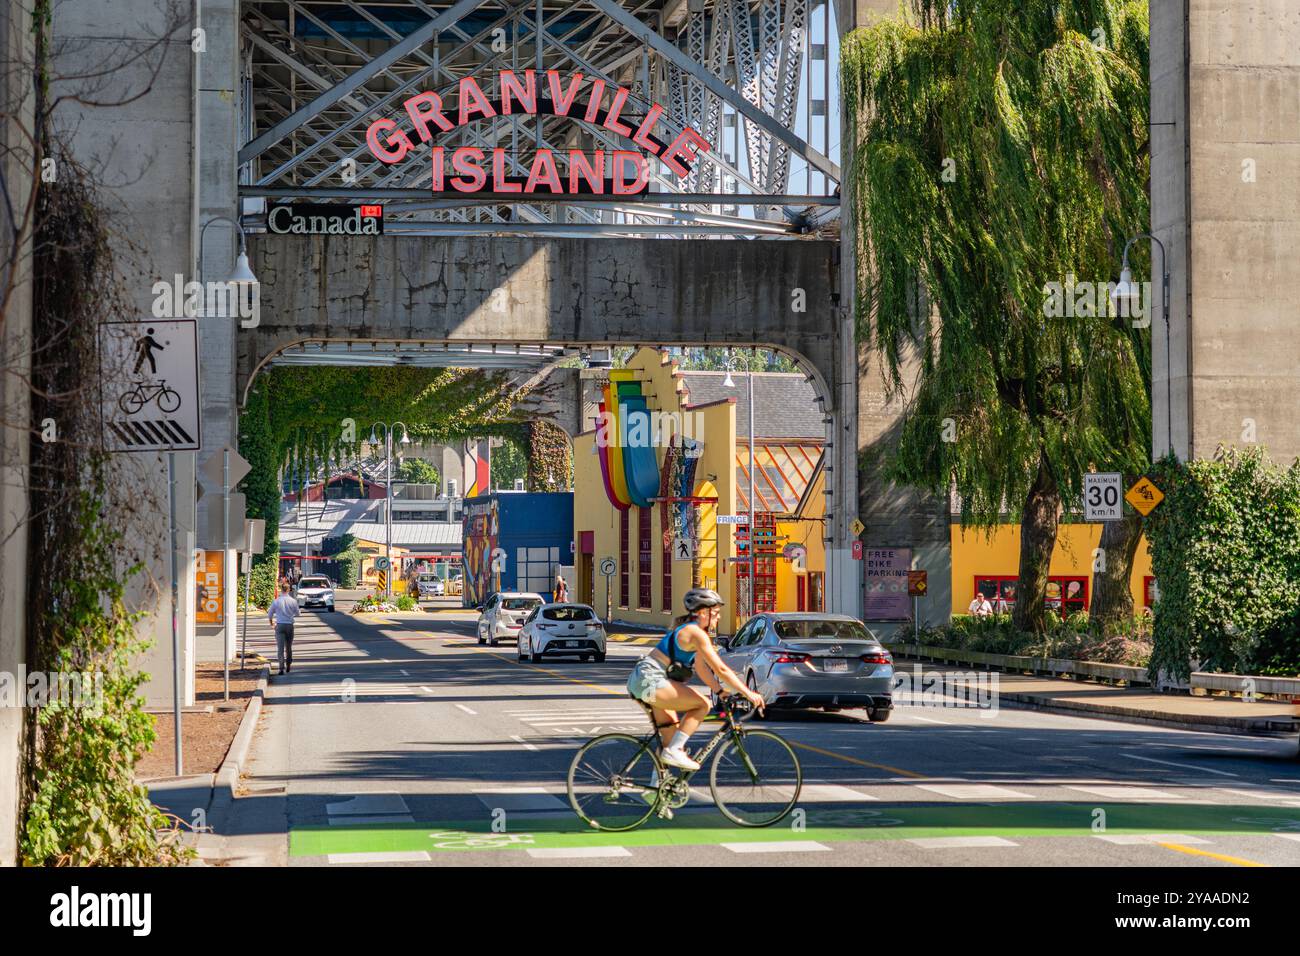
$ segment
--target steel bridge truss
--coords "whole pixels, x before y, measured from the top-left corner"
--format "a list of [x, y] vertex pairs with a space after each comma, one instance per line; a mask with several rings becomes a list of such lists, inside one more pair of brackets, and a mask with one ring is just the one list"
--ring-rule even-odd
[[[821, 234], [837, 229], [839, 168], [831, 159], [829, 122], [814, 123], [813, 115], [829, 116], [833, 72], [826, 63], [834, 28], [830, 4], [811, 0], [383, 0], [242, 0], [241, 13], [244, 106], [240, 177], [247, 226], [264, 228], [264, 202], [294, 200], [384, 203], [386, 231], [422, 234], [535, 234], [565, 236], [734, 236], [779, 238]], [[419, 92], [438, 92], [449, 115], [457, 108], [459, 81], [472, 76], [490, 100], [498, 99], [498, 71], [537, 71], [539, 96], [544, 96], [544, 70], [605, 81], [605, 108], [619, 87], [630, 90], [621, 120], [635, 128], [653, 103], [664, 108], [655, 135], [666, 142], [691, 126], [709, 143], [682, 178], [649, 154], [649, 184], [641, 195], [452, 195], [432, 193], [431, 146], [504, 149], [509, 177], [526, 177], [539, 147], [557, 152], [632, 150], [629, 141], [575, 115], [499, 115], [458, 126], [425, 145], [412, 133], [416, 148], [403, 161], [386, 166], [367, 147], [366, 130], [375, 119], [392, 119], [410, 132], [403, 101]], [[814, 195], [790, 190], [791, 162], [797, 160], [829, 187]], [[806, 89], [806, 138], [794, 131], [805, 76], [825, 76], [820, 100]], [[809, 44], [814, 19], [824, 42]]]

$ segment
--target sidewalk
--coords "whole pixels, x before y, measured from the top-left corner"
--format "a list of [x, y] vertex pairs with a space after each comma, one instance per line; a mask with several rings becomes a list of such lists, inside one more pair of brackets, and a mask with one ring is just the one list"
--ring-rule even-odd
[[[999, 704], [1103, 718], [1119, 719], [1190, 730], [1237, 734], [1279, 736], [1300, 734], [1300, 706], [1276, 701], [1247, 702], [1242, 700], [1155, 692], [1149, 689], [1122, 687], [1084, 681], [991, 671], [997, 675]], [[960, 674], [987, 673], [974, 668], [939, 664], [898, 655], [895, 665], [896, 673], [911, 673], [913, 667], [919, 667], [922, 673]]]

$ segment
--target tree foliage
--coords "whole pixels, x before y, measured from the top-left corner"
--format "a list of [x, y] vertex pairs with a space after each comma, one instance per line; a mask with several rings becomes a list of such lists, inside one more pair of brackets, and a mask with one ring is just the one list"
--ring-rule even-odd
[[1300, 464], [1284, 469], [1271, 463], [1258, 447], [1242, 452], [1220, 449], [1214, 459], [1181, 463], [1170, 455], [1156, 464], [1151, 476], [1166, 498], [1143, 522], [1152, 547], [1154, 573], [1159, 585], [1152, 664], [1176, 679], [1187, 679], [1190, 661], [1209, 671], [1300, 673], [1300, 646], [1295, 641], [1296, 594], [1300, 589]]
[[[1081, 493], [1081, 475], [1092, 467], [1136, 473], [1149, 461], [1149, 332], [1108, 311], [1105, 294], [1079, 297], [1074, 282], [1114, 282], [1124, 241], [1147, 221], [1147, 12], [1142, 0], [984, 0], [980, 3], [916, 0], [914, 24], [890, 20], [848, 36], [841, 61], [852, 161], [847, 188], [850, 211], [857, 224], [861, 271], [856, 308], [859, 336], [882, 354], [888, 390], [908, 403], [889, 469], [891, 477], [944, 495], [955, 484], [965, 524], [994, 525], [1007, 504], [1025, 502], [1017, 624], [1042, 631], [1047, 569], [1062, 501]], [[1048, 283], [1060, 285], [1066, 315], [1048, 315]]]

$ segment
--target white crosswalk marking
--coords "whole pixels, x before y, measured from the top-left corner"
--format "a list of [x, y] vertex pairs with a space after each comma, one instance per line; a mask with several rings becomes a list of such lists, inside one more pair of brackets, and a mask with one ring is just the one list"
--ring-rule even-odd
[[1184, 834], [1119, 834], [1115, 835], [1096, 833], [1092, 837], [1117, 845], [1135, 845], [1160, 843], [1195, 844], [1210, 844], [1208, 840]]
[[359, 682], [345, 685], [342, 680], [334, 683], [309, 685], [308, 696], [328, 697], [359, 696], [403, 696], [411, 693], [410, 685], [402, 683], [367, 683]]
[[1137, 786], [1069, 786], [1070, 789], [1113, 800], [1133, 800], [1172, 801], [1185, 799], [1182, 795], [1171, 793], [1153, 788]]
[[328, 854], [328, 863], [333, 864], [362, 864], [385, 863], [422, 862], [431, 862], [430, 854], [425, 851], [388, 851], [386, 852], [365, 852]]
[[981, 800], [1010, 799], [1034, 799], [1031, 795], [1000, 786], [979, 784], [917, 784], [919, 789], [958, 799]]
[[925, 849], [991, 848], [996, 847], [1015, 847], [1019, 845], [1003, 838], [992, 836], [963, 836], [961, 837], [917, 838], [907, 840], [907, 842]]
[[813, 841], [774, 841], [770, 842], [736, 843], [723, 843], [719, 845], [734, 853], [742, 854], [747, 853], [825, 852], [829, 852], [830, 848], [820, 843]]

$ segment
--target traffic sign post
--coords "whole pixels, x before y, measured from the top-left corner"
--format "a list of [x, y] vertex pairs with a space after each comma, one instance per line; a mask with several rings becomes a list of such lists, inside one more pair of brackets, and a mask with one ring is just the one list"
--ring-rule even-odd
[[928, 594], [927, 570], [923, 569], [910, 569], [908, 573], [908, 593], [913, 599], [914, 642], [919, 644], [919, 600]]
[[174, 758], [176, 776], [183, 775], [180, 654], [178, 569], [176, 559], [178, 522], [175, 495], [175, 451], [197, 451], [201, 446], [197, 322], [193, 320], [150, 320], [99, 324], [100, 377], [102, 384], [101, 416], [106, 450], [122, 452], [168, 452], [168, 511], [172, 618]]
[[600, 564], [600, 570], [606, 580], [606, 613], [605, 620], [608, 624], [612, 612], [611, 595], [611, 580], [617, 569], [617, 565], [615, 561], [612, 557], [604, 557]]
[[1110, 473], [1090, 472], [1083, 475], [1083, 495], [1085, 518], [1087, 522], [1102, 521], [1119, 521], [1123, 519], [1121, 492], [1123, 479], [1121, 473]]

